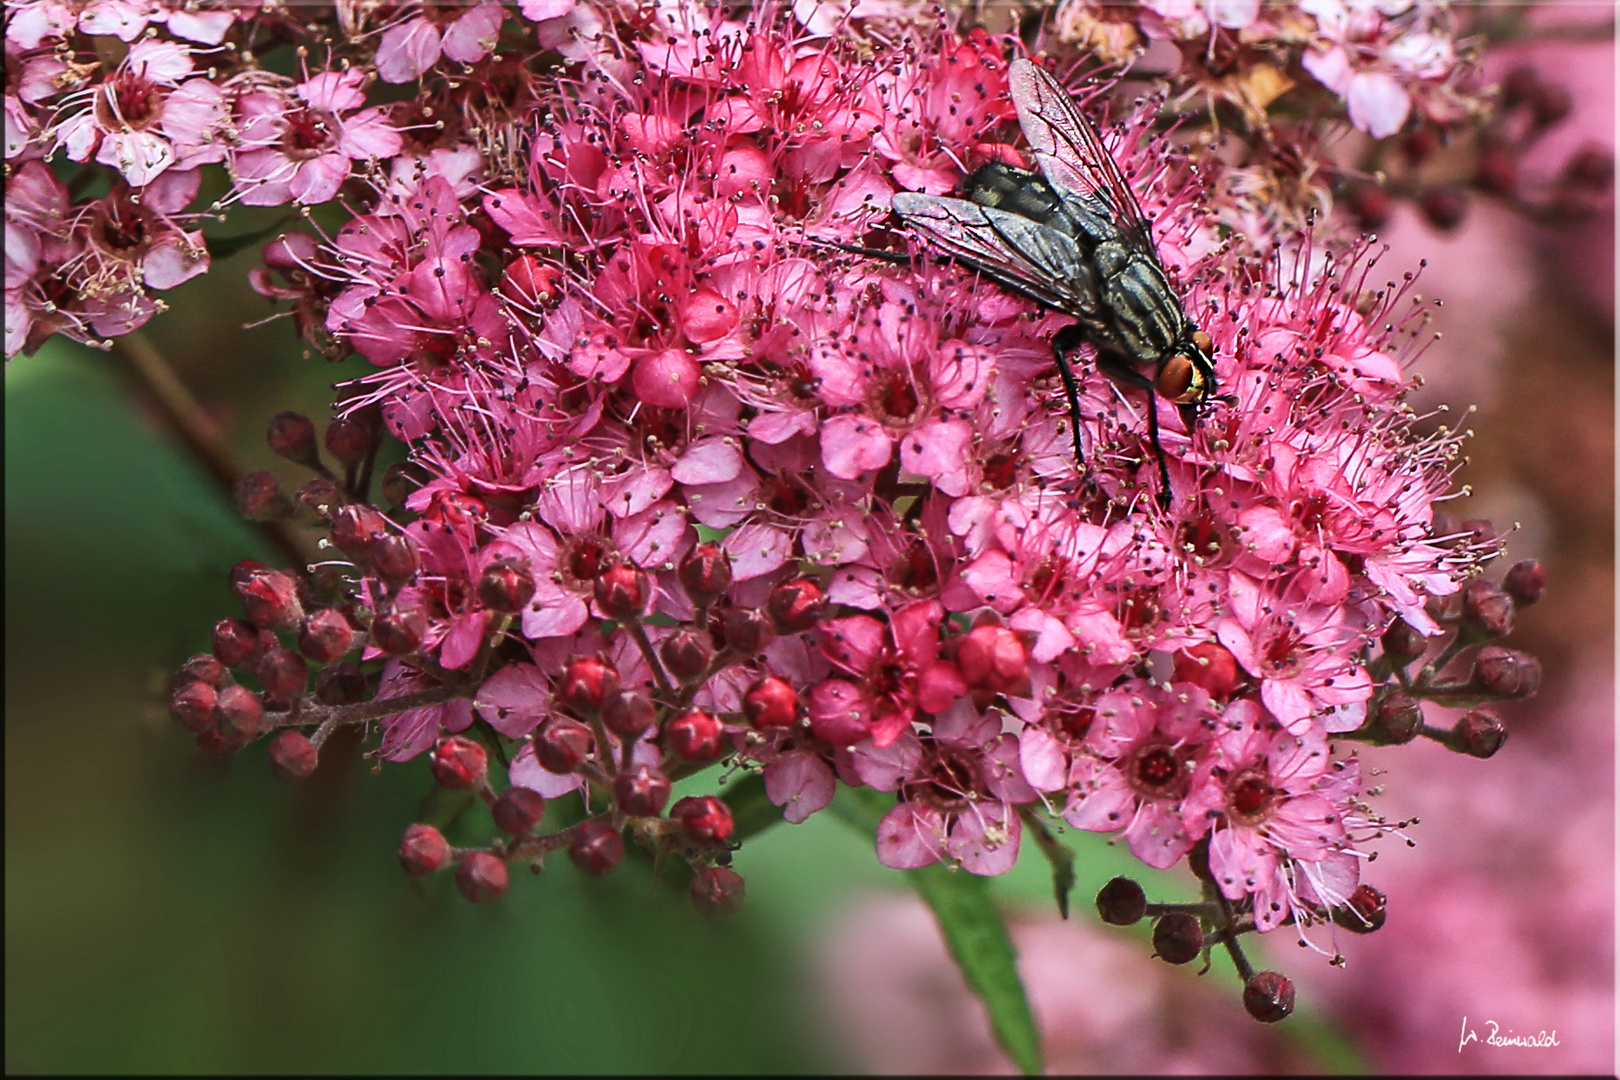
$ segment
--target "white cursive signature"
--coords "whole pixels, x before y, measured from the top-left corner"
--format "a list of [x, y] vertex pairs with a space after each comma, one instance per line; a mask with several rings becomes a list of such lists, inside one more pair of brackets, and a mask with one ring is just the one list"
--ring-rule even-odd
[[[1509, 1030], [1505, 1035], [1501, 1033], [1500, 1026], [1494, 1021], [1484, 1021], [1490, 1030], [1484, 1041], [1485, 1045], [1504, 1047], [1545, 1047], [1561, 1045], [1556, 1035], [1556, 1028], [1551, 1032], [1543, 1030], [1534, 1035], [1518, 1035]], [[1478, 1033], [1469, 1027], [1466, 1015], [1462, 1022], [1462, 1032], [1459, 1044], [1459, 1054], [1468, 1043], [1481, 1041]]]

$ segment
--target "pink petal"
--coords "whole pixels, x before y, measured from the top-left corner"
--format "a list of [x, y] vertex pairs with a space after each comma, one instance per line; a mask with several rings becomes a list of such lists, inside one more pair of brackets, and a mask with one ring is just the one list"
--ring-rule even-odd
[[1028, 783], [1037, 790], [1047, 792], [1061, 790], [1066, 784], [1068, 769], [1067, 755], [1060, 743], [1045, 729], [1032, 725], [1025, 728], [1019, 737], [1020, 761], [1024, 776]]
[[814, 813], [829, 804], [835, 792], [835, 778], [833, 772], [820, 756], [804, 752], [788, 752], [764, 769], [764, 780], [767, 796], [773, 804], [784, 808], [783, 819], [793, 824], [801, 823]]
[[831, 418], [822, 425], [821, 440], [823, 462], [831, 474], [842, 479], [855, 480], [865, 472], [887, 465], [892, 453], [892, 445], [889, 436], [882, 426], [860, 414], [845, 414]]
[[479, 714], [499, 733], [513, 739], [525, 737], [544, 717], [550, 708], [551, 694], [545, 674], [535, 664], [519, 663], [501, 668], [479, 688], [475, 701]]
[[546, 798], [555, 798], [580, 789], [586, 781], [578, 774], [559, 774], [551, 772], [539, 764], [535, 757], [532, 743], [525, 743], [511, 762], [508, 771], [510, 783], [514, 786], [526, 787], [536, 791]]
[[460, 63], [474, 63], [494, 50], [505, 12], [500, 4], [483, 4], [460, 16], [444, 33], [442, 46], [444, 54], [451, 59]]
[[880, 863], [892, 869], [914, 869], [929, 865], [944, 857], [944, 823], [938, 811], [901, 802], [888, 812], [880, 822], [876, 834], [876, 852]]

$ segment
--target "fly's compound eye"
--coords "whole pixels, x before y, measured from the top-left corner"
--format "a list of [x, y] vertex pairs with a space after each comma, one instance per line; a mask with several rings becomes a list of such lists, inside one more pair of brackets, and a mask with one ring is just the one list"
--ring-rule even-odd
[[1203, 401], [1208, 392], [1204, 377], [1191, 358], [1184, 354], [1175, 354], [1167, 359], [1158, 372], [1155, 381], [1155, 389], [1158, 395], [1178, 404], [1195, 404]]
[[1192, 336], [1192, 340], [1199, 350], [1207, 357], [1213, 356], [1213, 342], [1210, 336], [1205, 332], [1201, 330], [1196, 330]]

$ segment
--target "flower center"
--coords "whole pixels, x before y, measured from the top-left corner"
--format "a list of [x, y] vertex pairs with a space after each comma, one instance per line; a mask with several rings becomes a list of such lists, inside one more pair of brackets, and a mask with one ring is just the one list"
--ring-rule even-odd
[[1144, 795], [1159, 798], [1176, 798], [1185, 792], [1186, 772], [1181, 758], [1170, 745], [1158, 743], [1144, 745], [1136, 750], [1123, 773], [1134, 789]]
[[595, 581], [610, 565], [613, 549], [605, 540], [596, 536], [586, 536], [573, 539], [565, 549], [559, 562], [564, 572], [576, 582], [588, 584]]
[[1235, 824], [1246, 826], [1254, 826], [1269, 818], [1276, 801], [1276, 791], [1269, 781], [1269, 776], [1263, 771], [1249, 771], [1239, 775], [1228, 785], [1226, 795], [1226, 807], [1228, 815]]
[[326, 111], [303, 107], [286, 116], [283, 143], [289, 157], [303, 159], [319, 156], [336, 146], [335, 118]]
[[163, 95], [158, 87], [144, 77], [125, 71], [113, 74], [97, 101], [97, 119], [99, 126], [108, 129], [123, 127], [132, 130], [142, 130], [151, 124], [159, 114]]

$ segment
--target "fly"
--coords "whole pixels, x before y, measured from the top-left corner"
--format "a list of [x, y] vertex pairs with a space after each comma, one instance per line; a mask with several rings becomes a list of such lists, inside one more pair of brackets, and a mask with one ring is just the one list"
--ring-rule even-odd
[[1084, 340], [1096, 346], [1099, 368], [1117, 382], [1149, 391], [1148, 431], [1160, 473], [1159, 505], [1168, 509], [1172, 493], [1159, 431], [1156, 396], [1177, 404], [1191, 433], [1200, 408], [1216, 389], [1211, 339], [1187, 314], [1156, 254], [1149, 223], [1121, 170], [1063, 86], [1034, 62], [1019, 58], [1009, 67], [1009, 83], [1019, 122], [1040, 170], [1036, 173], [991, 161], [964, 179], [961, 199], [902, 192], [892, 197], [894, 210], [945, 254], [1011, 290], [1078, 321], [1055, 334], [1052, 346], [1072, 415], [1076, 458], [1083, 464], [1078, 393], [1068, 354]]

